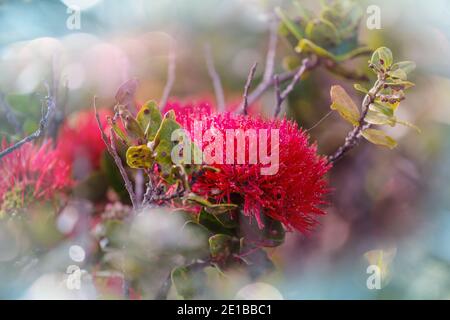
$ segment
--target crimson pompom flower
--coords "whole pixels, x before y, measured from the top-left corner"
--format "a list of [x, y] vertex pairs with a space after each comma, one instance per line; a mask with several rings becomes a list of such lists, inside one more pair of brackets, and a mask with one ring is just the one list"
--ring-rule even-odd
[[[90, 172], [99, 168], [102, 154], [105, 151], [106, 147], [101, 137], [95, 115], [93, 111], [84, 111], [76, 114], [74, 118], [64, 123], [61, 129], [59, 136], [57, 149], [60, 150], [60, 154], [66, 162], [72, 165], [72, 169], [75, 177], [79, 178], [83, 178]], [[99, 110], [100, 118], [104, 121], [103, 126], [106, 125], [106, 118], [112, 114], [109, 110]]]
[[[193, 191], [214, 200], [218, 203], [241, 201], [243, 214], [251, 219], [255, 218], [260, 228], [264, 227], [263, 215], [267, 215], [273, 219], [281, 222], [289, 230], [295, 229], [301, 232], [309, 232], [317, 223], [317, 217], [325, 212], [320, 208], [327, 202], [323, 199], [329, 190], [325, 175], [331, 166], [325, 158], [318, 155], [316, 145], [309, 145], [307, 134], [293, 122], [285, 119], [281, 120], [265, 119], [260, 117], [239, 115], [230, 113], [216, 114], [208, 112], [205, 105], [196, 107], [176, 108], [177, 121], [194, 137], [194, 121], [202, 120], [203, 132], [214, 127], [216, 135], [226, 136], [226, 129], [254, 129], [257, 133], [262, 129], [266, 129], [268, 133], [273, 129], [278, 129], [279, 141], [279, 150], [278, 171], [271, 175], [265, 175], [261, 173], [261, 167], [267, 167], [260, 163], [252, 164], [248, 161], [243, 164], [229, 164], [225, 161], [211, 165], [221, 170], [217, 171], [208, 170], [197, 178], [193, 186]], [[249, 144], [245, 143], [245, 155], [249, 154]], [[208, 142], [203, 141], [202, 150], [207, 146]], [[268, 151], [271, 142], [269, 133], [268, 138]], [[244, 153], [244, 150], [235, 150], [235, 158], [239, 151]]]
[[[70, 176], [70, 166], [62, 159], [60, 151], [52, 148], [51, 141], [49, 141], [40, 146], [34, 145], [30, 142], [25, 144], [0, 160], [0, 209], [22, 208], [27, 201], [42, 200], [48, 200], [55, 196], [56, 193], [64, 190], [72, 185], [72, 180]], [[3, 150], [8, 146], [5, 140], [2, 143]]]

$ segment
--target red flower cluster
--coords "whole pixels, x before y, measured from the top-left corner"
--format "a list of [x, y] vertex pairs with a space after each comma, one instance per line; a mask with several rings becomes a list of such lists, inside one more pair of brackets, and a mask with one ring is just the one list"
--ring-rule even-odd
[[[286, 120], [271, 120], [228, 113], [220, 114], [213, 114], [207, 111], [206, 106], [200, 104], [197, 108], [176, 108], [177, 120], [193, 137], [193, 124], [195, 120], [202, 120], [204, 131], [213, 127], [220, 133], [225, 134], [225, 129], [253, 129], [257, 131], [261, 129], [279, 129], [279, 168], [277, 173], [273, 175], [262, 175], [260, 171], [262, 164], [214, 164], [220, 172], [207, 171], [197, 180], [193, 186], [194, 191], [218, 202], [231, 202], [236, 195], [243, 201], [243, 213], [251, 218], [255, 218], [259, 227], [263, 227], [262, 213], [283, 223], [288, 230], [295, 229], [301, 232], [307, 232], [317, 223], [316, 216], [324, 213], [320, 206], [325, 203], [323, 197], [329, 190], [324, 176], [330, 167], [326, 159], [317, 155], [316, 146], [308, 144], [308, 137], [294, 122]], [[246, 154], [248, 154], [248, 143], [245, 144]], [[270, 150], [270, 139], [268, 149]]]
[[[58, 141], [57, 149], [60, 150], [61, 155], [66, 162], [71, 164], [75, 177], [81, 178], [85, 176], [90, 172], [99, 168], [102, 154], [106, 148], [104, 142], [102, 141], [95, 115], [93, 111], [84, 111], [77, 114], [73, 121], [66, 121], [61, 129]], [[106, 126], [106, 117], [112, 115], [109, 110], [99, 110], [100, 119], [104, 121], [103, 126]]]
[[[52, 198], [56, 193], [72, 185], [72, 181], [70, 175], [70, 167], [62, 158], [59, 149], [52, 149], [51, 140], [41, 146], [37, 146], [30, 143], [24, 145], [6, 156], [0, 160], [0, 203], [5, 202], [5, 197], [9, 191], [19, 191], [20, 201], [23, 204], [27, 195], [33, 198], [31, 199], [44, 200]], [[6, 141], [3, 141], [2, 146], [4, 150], [7, 146]]]

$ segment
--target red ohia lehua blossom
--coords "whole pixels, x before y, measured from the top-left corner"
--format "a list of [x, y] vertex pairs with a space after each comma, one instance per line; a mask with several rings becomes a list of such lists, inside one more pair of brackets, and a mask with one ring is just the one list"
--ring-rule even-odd
[[[93, 111], [84, 111], [76, 114], [74, 118], [64, 123], [61, 129], [59, 136], [57, 149], [60, 150], [61, 155], [66, 162], [71, 164], [74, 178], [82, 178], [88, 175], [90, 172], [99, 168], [102, 154], [105, 151], [106, 147], [101, 137], [95, 115]], [[106, 126], [106, 117], [112, 115], [111, 111], [103, 109], [98, 111], [104, 127]]]
[[[331, 166], [325, 158], [318, 155], [316, 145], [309, 145], [307, 134], [293, 122], [285, 119], [281, 120], [265, 119], [259, 117], [239, 115], [230, 113], [216, 114], [212, 113], [207, 105], [200, 104], [194, 109], [190, 103], [188, 108], [176, 108], [177, 121], [194, 137], [194, 121], [202, 120], [203, 131], [212, 128], [224, 137], [227, 129], [252, 129], [257, 132], [262, 129], [266, 129], [269, 133], [272, 129], [278, 129], [279, 137], [279, 164], [278, 171], [273, 175], [263, 175], [260, 170], [263, 164], [235, 164], [226, 164], [226, 160], [221, 164], [213, 164], [215, 168], [221, 169], [217, 172], [208, 170], [197, 178], [193, 185], [193, 191], [218, 202], [233, 202], [238, 197], [242, 203], [243, 214], [251, 218], [255, 218], [260, 228], [264, 226], [263, 215], [267, 215], [273, 219], [281, 222], [289, 230], [295, 229], [306, 234], [317, 224], [317, 216], [325, 213], [320, 207], [325, 204], [324, 197], [329, 191], [325, 175]], [[245, 143], [245, 155], [249, 154], [249, 144]], [[203, 141], [202, 150], [208, 145], [210, 141]], [[267, 137], [270, 151], [270, 133]], [[244, 150], [236, 150], [235, 155], [239, 152], [244, 152]]]
[[[8, 201], [15, 207], [22, 207], [26, 201], [43, 200], [48, 200], [55, 196], [56, 193], [64, 190], [72, 185], [72, 180], [70, 176], [70, 166], [62, 159], [60, 151], [52, 148], [52, 142], [49, 141], [40, 146], [27, 143], [0, 160], [0, 207], [4, 209]], [[8, 145], [4, 139], [1, 146], [4, 150]]]

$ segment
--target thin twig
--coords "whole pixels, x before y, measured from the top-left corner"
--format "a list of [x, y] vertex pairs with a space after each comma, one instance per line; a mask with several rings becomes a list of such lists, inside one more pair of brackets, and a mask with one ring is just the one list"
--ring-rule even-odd
[[[277, 25], [275, 22], [270, 29], [269, 43], [266, 58], [264, 73], [262, 82], [260, 82], [253, 92], [250, 93], [247, 97], [247, 103], [250, 105], [254, 103], [273, 83], [273, 74], [275, 62], [274, 63], [276, 53], [277, 39]], [[241, 105], [240, 110], [244, 111], [243, 105]]]
[[[55, 146], [56, 145], [60, 126], [62, 125], [66, 116], [66, 110], [67, 96], [66, 96], [61, 99], [59, 92], [61, 77], [60, 71], [58, 65], [57, 57], [53, 56], [52, 60], [51, 71], [51, 93], [54, 99], [55, 103], [55, 110], [49, 121], [47, 132], [47, 136], [51, 137]], [[68, 86], [64, 87], [65, 95], [67, 95]]]
[[31, 141], [35, 140], [43, 135], [48, 125], [50, 117], [51, 117], [55, 109], [55, 103], [54, 99], [51, 94], [49, 87], [48, 89], [48, 93], [45, 98], [47, 107], [47, 111], [42, 116], [41, 120], [40, 120], [38, 129], [33, 133], [27, 136], [18, 142], [11, 146], [0, 152], [0, 159], [9, 154], [15, 150], [19, 148], [24, 144]]
[[[302, 62], [301, 66], [298, 68], [291, 81], [288, 85], [281, 93], [277, 93], [277, 102], [275, 114], [274, 116], [276, 117], [278, 116], [280, 111], [281, 111], [281, 105], [283, 102], [287, 97], [293, 90], [296, 85], [300, 80], [303, 74], [308, 70], [316, 66], [318, 62], [318, 59], [312, 60], [309, 58], [305, 58]], [[278, 82], [279, 82], [279, 78], [277, 76], [276, 78]], [[275, 83], [275, 78], [274, 81]]]
[[168, 58], [167, 81], [165, 86], [163, 92], [160, 102], [160, 109], [164, 108], [169, 98], [169, 96], [175, 81], [176, 61], [176, 54], [175, 43], [172, 43], [170, 49], [168, 57]]
[[281, 98], [283, 102], [286, 99], [290, 92], [292, 92], [295, 86], [299, 81], [302, 75], [310, 68], [316, 63], [312, 62], [309, 58], [305, 58], [302, 62], [302, 63], [300, 67], [295, 74], [292, 80], [288, 85], [283, 91], [281, 94]]
[[266, 61], [264, 73], [263, 78], [263, 83], [271, 81], [274, 70], [275, 60], [277, 42], [278, 28], [277, 30], [278, 25], [276, 21], [274, 21], [271, 26], [270, 29], [269, 42], [268, 49], [266, 57]]
[[123, 165], [120, 157], [117, 152], [116, 145], [116, 136], [111, 127], [110, 132], [110, 140], [108, 143], [108, 138], [105, 133], [96, 106], [96, 97], [94, 97], [94, 107], [95, 115], [97, 122], [101, 135], [101, 137], [106, 146], [108, 151], [113, 158], [117, 166], [124, 181], [125, 187], [130, 197], [132, 204], [134, 210], [139, 208], [137, 201], [136, 196], [133, 190], [132, 184], [129, 178]]
[[274, 75], [274, 82], [276, 101], [276, 108], [274, 114], [274, 118], [276, 118], [280, 112], [281, 110], [282, 99], [281, 98], [281, 90], [280, 86], [279, 77], [278, 75]]
[[16, 134], [20, 134], [23, 132], [22, 127], [22, 126], [18, 120], [15, 113], [9, 103], [8, 103], [4, 94], [0, 92], [0, 108], [2, 109], [6, 116], [7, 121], [13, 126]]
[[255, 73], [257, 65], [257, 62], [255, 62], [252, 67], [249, 74], [245, 85], [243, 97], [243, 112], [246, 116], [248, 113], [248, 92], [250, 85]]
[[205, 58], [208, 71], [209, 74], [213, 83], [213, 85], [215, 93], [218, 111], [221, 112], [225, 111], [225, 102], [224, 93], [220, 77], [215, 68], [214, 63], [212, 56], [211, 48], [209, 45], [205, 45]]
[[337, 149], [335, 153], [328, 157], [328, 161], [332, 164], [336, 163], [340, 159], [350, 150], [356, 146], [359, 142], [362, 136], [362, 132], [370, 127], [370, 124], [365, 121], [365, 118], [369, 110], [369, 106], [375, 101], [377, 94], [384, 88], [385, 79], [379, 77], [372, 89], [366, 94], [362, 103], [362, 113], [359, 120], [359, 124], [348, 134], [343, 145]]
[[[293, 89], [296, 84], [300, 79], [303, 74], [307, 71], [313, 69], [319, 65], [320, 61], [316, 56], [313, 61], [308, 58], [305, 58], [302, 63], [300, 67], [294, 70], [285, 72], [278, 75], [278, 80], [280, 84], [289, 80], [292, 79], [290, 83], [286, 88], [281, 94], [281, 102], [283, 102], [287, 96]], [[260, 83], [256, 89], [248, 95], [248, 104], [250, 105], [256, 101], [261, 95], [271, 87], [275, 85], [275, 80], [273, 76], [269, 81]]]

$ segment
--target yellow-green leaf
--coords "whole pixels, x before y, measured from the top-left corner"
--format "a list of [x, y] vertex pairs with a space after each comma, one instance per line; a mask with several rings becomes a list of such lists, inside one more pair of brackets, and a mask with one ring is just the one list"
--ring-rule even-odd
[[391, 66], [393, 62], [393, 57], [392, 53], [390, 49], [386, 47], [381, 47], [376, 50], [375, 51], [372, 56], [370, 62], [377, 67], [381, 69], [385, 70]]
[[370, 124], [377, 125], [386, 125], [395, 126], [396, 122], [396, 121], [395, 117], [389, 117], [379, 112], [369, 110], [365, 118], [365, 121]]
[[368, 92], [368, 90], [361, 85], [357, 83], [355, 84], [354, 85], [355, 90], [356, 90], [365, 94], [369, 93]]
[[136, 118], [144, 133], [148, 140], [153, 140], [161, 124], [162, 118], [160, 111], [155, 101], [150, 100], [143, 105], [138, 113]]
[[406, 81], [407, 79], [407, 73], [402, 69], [398, 69], [391, 71], [388, 73], [390, 77], [394, 79], [398, 79]]
[[394, 114], [394, 109], [390, 107], [390, 105], [389, 104], [373, 103], [369, 105], [369, 110], [376, 111], [374, 112], [379, 112], [389, 117], [392, 117]]
[[337, 85], [331, 87], [330, 93], [332, 103], [331, 108], [333, 110], [337, 110], [341, 116], [343, 118], [350, 123], [356, 127], [359, 123], [360, 117], [360, 113], [358, 108], [351, 98], [341, 86]]
[[397, 120], [396, 122], [400, 124], [410, 128], [413, 129], [419, 133], [421, 133], [421, 129], [417, 126], [407, 121], [403, 120]]
[[404, 90], [412, 87], [416, 85], [415, 84], [409, 81], [397, 80], [395, 80], [397, 81], [385, 83], [387, 84], [385, 85], [397, 91], [400, 90]]
[[132, 138], [138, 138], [143, 139], [144, 137], [144, 131], [141, 127], [138, 122], [124, 105], [116, 105], [114, 111], [118, 113], [127, 132]]
[[362, 136], [370, 142], [377, 145], [387, 147], [391, 149], [395, 148], [397, 146], [397, 142], [391, 137], [389, 136], [384, 132], [380, 130], [374, 129], [367, 129], [362, 131]]
[[306, 27], [305, 32], [306, 37], [312, 41], [320, 46], [325, 47], [331, 46], [335, 45], [339, 43], [339, 36], [337, 31], [334, 25], [330, 22], [326, 20], [322, 19], [315, 19], [310, 21], [309, 21]]
[[317, 56], [332, 60], [336, 62], [337, 60], [336, 56], [330, 52], [309, 40], [310, 39], [303, 39], [301, 40], [300, 40], [298, 45], [296, 46], [295, 51], [299, 53], [315, 53]]
[[128, 146], [132, 145], [132, 143], [128, 137], [123, 130], [119, 127], [115, 121], [113, 121], [109, 116], [107, 120], [108, 122], [108, 123], [120, 139], [122, 141]]
[[162, 177], [165, 181], [171, 184], [175, 182], [173, 175], [173, 164], [171, 156], [171, 153], [177, 142], [172, 141], [172, 133], [176, 130], [181, 128], [180, 124], [176, 120], [175, 114], [173, 110], [166, 113], [156, 134], [153, 143], [153, 147], [156, 161], [160, 166]]
[[126, 160], [128, 165], [132, 168], [134, 168], [147, 169], [151, 167], [153, 162], [152, 159], [151, 150], [145, 145], [141, 145], [137, 146], [133, 146], [128, 148], [126, 154]]
[[416, 64], [412, 61], [402, 61], [400, 62], [394, 63], [391, 67], [391, 71], [396, 71], [394, 70], [400, 69], [404, 71], [407, 74], [411, 72], [416, 68]]

